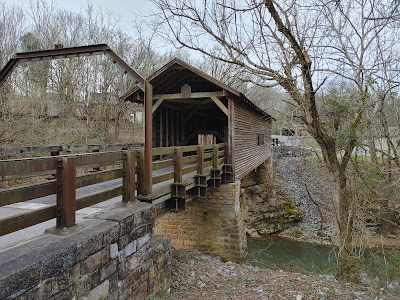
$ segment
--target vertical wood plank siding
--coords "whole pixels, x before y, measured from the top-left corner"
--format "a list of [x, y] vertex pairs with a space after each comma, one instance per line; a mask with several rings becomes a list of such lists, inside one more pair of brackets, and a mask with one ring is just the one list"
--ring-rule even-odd
[[[264, 162], [271, 154], [271, 121], [268, 121], [257, 112], [248, 106], [246, 106], [239, 100], [235, 100], [235, 105], [234, 134], [235, 166], [235, 181], [240, 180], [249, 173]], [[264, 134], [264, 144], [258, 146], [258, 134]]]

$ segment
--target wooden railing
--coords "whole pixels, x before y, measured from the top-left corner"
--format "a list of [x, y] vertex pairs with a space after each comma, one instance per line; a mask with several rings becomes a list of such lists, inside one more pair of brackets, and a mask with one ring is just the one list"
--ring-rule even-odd
[[54, 155], [58, 155], [63, 152], [65, 154], [75, 153], [80, 152], [92, 152], [126, 150], [136, 148], [142, 148], [144, 143], [123, 143], [121, 144], [113, 144], [95, 145], [97, 144], [89, 145], [76, 145], [54, 146], [36, 146], [14, 147], [0, 147], [0, 156], [30, 155], [38, 154], [42, 154], [42, 155], [46, 153]]
[[[0, 217], [0, 236], [46, 221], [56, 217], [56, 226], [60, 228], [74, 226], [76, 210], [82, 209], [121, 195], [124, 202], [134, 201], [137, 195], [144, 195], [151, 199], [167, 195], [170, 191], [170, 182], [178, 183], [193, 179], [196, 174], [204, 174], [207, 168], [219, 168], [224, 162], [224, 144], [217, 145], [153, 148], [153, 166], [152, 182], [154, 186], [159, 185], [151, 195], [146, 195], [146, 191], [143, 185], [144, 179], [143, 164], [143, 150], [130, 150], [71, 155], [54, 156], [5, 160], [0, 160], [0, 175], [1, 181], [13, 182], [13, 186], [0, 189], [0, 207], [56, 194], [56, 203], [26, 213], [4, 218]], [[122, 178], [122, 182], [117, 181], [108, 188], [103, 188], [98, 191], [77, 197], [76, 189], [116, 179]], [[96, 166], [106, 168], [89, 174], [83, 172]], [[40, 182], [26, 184], [27, 178], [35, 178]], [[17, 184], [20, 180], [24, 184]]]

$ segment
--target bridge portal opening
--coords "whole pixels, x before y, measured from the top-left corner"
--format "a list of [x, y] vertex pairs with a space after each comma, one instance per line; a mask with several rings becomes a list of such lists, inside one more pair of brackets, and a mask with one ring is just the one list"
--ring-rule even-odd
[[228, 118], [214, 103], [209, 97], [204, 99], [182, 99], [178, 101], [173, 101], [165, 100], [153, 114], [153, 147], [159, 147], [184, 146], [191, 145], [206, 144], [227, 143], [228, 137]]

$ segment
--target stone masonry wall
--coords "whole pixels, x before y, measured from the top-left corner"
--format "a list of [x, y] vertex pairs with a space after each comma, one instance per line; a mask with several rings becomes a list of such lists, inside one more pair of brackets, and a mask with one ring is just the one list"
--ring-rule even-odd
[[184, 211], [167, 213], [156, 220], [155, 232], [161, 235], [168, 236], [171, 240], [171, 244], [175, 249], [184, 250], [192, 250], [196, 249], [205, 252], [218, 254], [226, 260], [235, 261], [242, 261], [246, 256], [247, 246], [244, 219], [239, 200], [240, 192], [240, 181], [235, 183], [223, 184], [220, 189], [216, 189], [212, 188], [207, 190], [207, 198], [198, 198], [186, 203], [186, 210]]
[[170, 288], [171, 256], [169, 238], [153, 236], [155, 210], [150, 204], [136, 202], [131, 204], [120, 203], [113, 207], [90, 217], [82, 223], [69, 229], [56, 230], [25, 243], [0, 251], [0, 299], [133, 299], [146, 299], [147, 295], [163, 294]]

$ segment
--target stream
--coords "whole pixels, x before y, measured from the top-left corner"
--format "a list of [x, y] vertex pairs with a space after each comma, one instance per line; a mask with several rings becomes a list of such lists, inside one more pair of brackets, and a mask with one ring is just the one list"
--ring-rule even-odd
[[261, 239], [249, 238], [247, 239], [248, 249], [248, 261], [252, 264], [265, 267], [282, 269], [287, 271], [320, 273], [333, 273], [336, 263], [336, 259], [332, 247], [312, 244], [287, 239], [272, 235]]

